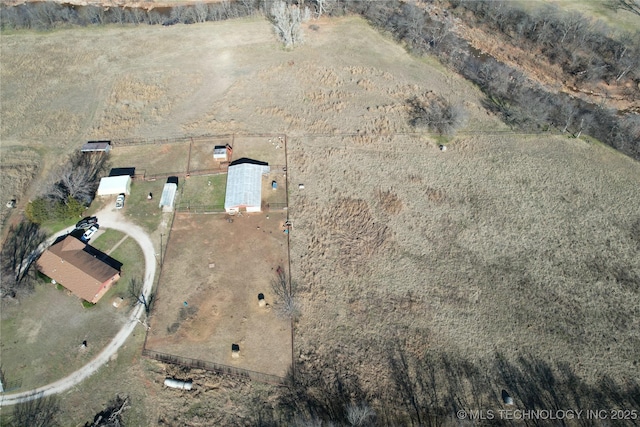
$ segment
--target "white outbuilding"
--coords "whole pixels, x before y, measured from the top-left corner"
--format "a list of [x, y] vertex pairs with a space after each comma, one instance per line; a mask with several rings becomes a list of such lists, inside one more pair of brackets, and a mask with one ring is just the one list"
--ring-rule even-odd
[[247, 212], [261, 212], [262, 188], [262, 175], [269, 173], [270, 169], [267, 163], [245, 158], [243, 158], [231, 163], [228, 170], [227, 182], [225, 200], [225, 212], [232, 214], [236, 213], [243, 209]]
[[213, 159], [219, 161], [227, 161], [229, 160], [231, 156], [232, 150], [231, 146], [227, 145], [218, 145], [214, 147]]
[[174, 203], [178, 185], [178, 177], [169, 177], [163, 188], [163, 190], [159, 206], [165, 212], [172, 212], [174, 209]]
[[129, 196], [131, 188], [131, 176], [127, 175], [122, 175], [116, 176], [105, 177], [101, 179], [97, 192], [97, 196], [117, 195], [123, 193]]

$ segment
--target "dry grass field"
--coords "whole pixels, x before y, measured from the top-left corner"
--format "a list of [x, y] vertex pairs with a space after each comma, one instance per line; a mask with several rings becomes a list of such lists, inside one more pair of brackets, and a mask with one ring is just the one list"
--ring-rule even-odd
[[606, 373], [621, 383], [637, 379], [640, 269], [639, 213], [640, 165], [603, 146], [554, 136], [504, 136], [456, 137], [446, 152], [439, 151], [434, 143], [398, 137], [389, 144], [362, 145], [343, 138], [332, 140], [309, 138], [292, 141], [289, 150], [290, 180], [305, 182], [305, 190], [292, 190], [290, 215], [297, 227], [292, 239], [292, 273], [305, 288], [303, 315], [296, 329], [298, 355], [312, 366], [342, 348], [362, 363], [354, 367], [355, 375], [377, 385], [384, 381], [374, 367], [382, 365], [389, 356], [390, 341], [397, 340], [407, 352], [419, 358], [424, 352], [451, 353], [480, 365], [500, 353], [510, 361], [527, 356], [569, 365], [579, 377], [593, 383]]
[[[599, 390], [599, 408], [629, 399], [628, 388], [638, 384], [640, 280], [640, 164], [598, 143], [549, 135], [515, 135], [482, 108], [480, 91], [430, 58], [416, 58], [359, 19], [350, 17], [315, 22], [317, 30], [306, 29], [307, 43], [291, 52], [281, 49], [265, 21], [258, 19], [173, 27], [113, 27], [2, 35], [2, 154], [19, 146], [39, 154], [38, 173], [45, 173], [57, 158], [90, 138], [161, 138], [190, 135], [243, 133], [287, 135], [292, 274], [299, 285], [300, 319], [295, 325], [294, 362], [303, 389], [295, 396], [302, 402], [332, 401], [328, 408], [306, 405], [325, 418], [339, 418], [345, 404], [362, 400], [374, 406], [380, 423], [417, 424], [407, 394], [418, 389], [430, 396], [417, 403], [450, 416], [451, 402], [498, 406], [501, 387], [511, 391], [518, 407], [550, 409], [551, 403], [530, 397], [559, 390], [554, 407], [591, 403]], [[228, 224], [222, 215], [178, 215], [172, 231], [155, 312], [149, 343], [168, 348], [179, 338], [194, 345], [194, 354], [216, 354], [202, 333], [218, 334], [225, 347], [216, 360], [227, 358], [231, 339], [257, 342], [260, 329], [251, 323], [261, 314], [251, 302], [279, 260], [279, 217], [242, 217]], [[285, 390], [157, 365], [128, 348], [105, 370], [96, 401], [105, 402], [117, 392], [134, 395], [133, 425], [251, 425], [276, 406]], [[458, 137], [437, 141], [428, 135], [410, 136], [405, 99], [431, 91], [465, 107], [470, 119]], [[96, 405], [82, 408], [72, 405], [86, 398], [85, 385], [65, 396], [64, 419], [82, 423], [95, 414]], [[227, 253], [239, 236], [251, 240], [261, 256], [247, 266], [240, 255]], [[227, 332], [215, 331], [215, 298], [237, 299], [238, 314], [219, 310], [216, 319], [227, 319]], [[165, 375], [196, 379], [193, 395], [161, 387]], [[185, 154], [153, 152], [138, 162], [186, 166]], [[180, 316], [184, 300], [198, 311], [183, 318], [173, 336], [166, 333]], [[260, 358], [248, 351], [241, 361], [249, 369], [262, 369]], [[244, 151], [239, 138], [234, 143], [234, 158]], [[219, 284], [233, 281], [237, 294]], [[446, 141], [449, 150], [441, 153], [436, 144]], [[412, 384], [431, 375], [435, 382]], [[139, 349], [140, 335], [130, 342]], [[265, 150], [276, 149], [263, 139]]]

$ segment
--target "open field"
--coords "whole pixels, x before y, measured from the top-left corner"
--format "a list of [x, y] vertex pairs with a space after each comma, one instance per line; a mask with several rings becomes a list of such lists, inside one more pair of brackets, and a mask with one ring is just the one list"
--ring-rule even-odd
[[355, 374], [379, 385], [384, 383], [372, 367], [383, 364], [395, 339], [408, 353], [418, 357], [425, 352], [451, 353], [479, 365], [498, 353], [510, 360], [528, 356], [567, 364], [580, 377], [593, 383], [606, 373], [620, 383], [637, 379], [640, 288], [640, 242], [638, 233], [640, 189], [640, 165], [604, 146], [551, 136], [456, 137], [444, 154], [433, 142], [395, 138], [391, 150], [378, 143], [364, 147], [344, 139], [297, 138], [289, 143], [291, 182], [305, 182], [305, 190], [292, 189], [290, 215], [295, 225], [291, 250], [293, 276], [305, 287], [303, 315], [296, 329], [298, 355], [312, 366], [348, 342], [350, 358], [363, 361]]
[[[2, 365], [10, 382], [17, 382], [21, 386], [14, 391], [23, 391], [52, 382], [76, 370], [93, 358], [121, 328], [127, 317], [130, 304], [124, 303], [118, 308], [112, 307], [112, 302], [117, 295], [128, 299], [127, 288], [130, 278], [135, 276], [143, 267], [142, 253], [136, 242], [131, 239], [126, 240], [116, 247], [122, 236], [117, 241], [113, 241], [111, 230], [107, 230], [104, 234], [95, 239], [96, 247], [110, 253], [112, 248], [116, 249], [109, 255], [123, 263], [122, 278], [102, 298], [94, 307], [84, 308], [79, 299], [64, 289], [59, 289], [50, 283], [39, 283], [33, 294], [21, 300], [19, 304], [3, 302], [1, 332]], [[81, 344], [85, 339], [89, 343], [86, 349], [81, 349]], [[101, 237], [106, 239], [106, 244], [102, 244]]]
[[286, 162], [285, 153], [285, 141], [283, 136], [243, 136], [234, 137], [233, 150], [233, 160], [237, 160], [243, 158], [248, 158], [266, 162], [272, 167], [280, 167], [284, 166]]
[[[366, 401], [377, 411], [379, 424], [411, 425], [401, 374], [424, 380], [432, 366], [438, 382], [416, 385], [417, 395], [433, 386], [437, 400], [420, 399], [420, 407], [450, 410], [449, 402], [498, 405], [500, 388], [508, 388], [520, 408], [532, 406], [525, 394], [560, 390], [558, 400], [577, 394], [572, 404], [588, 402], [589, 390], [601, 390], [598, 407], [609, 407], [611, 395], [627, 403], [624, 384], [638, 385], [640, 294], [640, 165], [603, 145], [555, 136], [500, 133], [507, 128], [482, 108], [480, 92], [430, 58], [416, 59], [356, 17], [317, 21], [318, 31], [307, 30], [307, 44], [290, 52], [280, 49], [265, 21], [253, 20], [170, 27], [113, 27], [2, 36], [3, 121], [0, 136], [4, 141], [42, 151], [47, 165], [88, 138], [158, 138], [187, 135], [246, 133], [288, 134], [288, 165], [292, 276], [299, 285], [300, 318], [295, 327], [294, 363], [304, 390], [297, 396], [300, 403], [323, 401], [338, 384], [343, 393], [333, 402], [338, 411], [316, 410], [322, 418], [338, 417], [346, 402]], [[194, 345], [187, 355], [258, 370], [266, 368], [250, 347], [263, 344], [256, 318], [276, 332], [274, 312], [256, 312], [255, 295], [267, 286], [271, 271], [279, 261], [282, 213], [224, 220], [224, 215], [177, 215], [166, 258], [148, 346], [159, 351]], [[250, 425], [281, 403], [284, 390], [164, 366], [139, 357], [141, 335], [136, 336], [116, 360], [63, 399], [64, 419], [85, 422], [117, 391], [134, 395], [132, 417], [138, 425], [204, 425]], [[407, 123], [405, 99], [430, 90], [461, 104], [470, 115], [465, 131], [486, 131], [486, 135], [468, 133], [446, 140], [448, 151], [440, 152], [433, 137], [398, 135], [413, 130]], [[160, 217], [152, 215], [164, 180], [157, 180], [127, 199], [123, 212], [158, 237]], [[162, 388], [164, 375], [195, 379], [194, 394]], [[247, 351], [239, 361], [228, 360], [230, 342], [244, 338]], [[235, 298], [241, 310], [215, 312], [216, 298]], [[30, 335], [9, 322], [11, 340], [2, 336], [3, 346]], [[38, 312], [48, 302], [37, 294], [20, 305]], [[546, 383], [539, 366], [573, 381]], [[242, 238], [252, 243], [259, 256], [233, 250]], [[66, 128], [51, 123], [59, 114], [79, 116]], [[170, 158], [150, 151], [158, 165], [171, 166]], [[203, 184], [209, 177], [191, 177], [183, 189], [183, 200], [191, 182]], [[529, 374], [529, 383], [514, 380], [516, 370]], [[411, 369], [398, 369], [399, 354], [404, 355]], [[216, 198], [193, 187], [193, 198]], [[178, 322], [184, 306], [198, 308]], [[85, 79], [77, 89], [72, 83], [81, 70]], [[186, 165], [184, 153], [176, 153], [175, 164]], [[241, 139], [234, 146], [234, 157], [243, 152]], [[79, 405], [97, 387], [89, 406]], [[25, 97], [30, 83], [39, 97]], [[611, 390], [599, 386], [602, 379], [611, 379]], [[47, 135], [47, 146], [32, 134]], [[265, 150], [279, 151], [263, 140]], [[152, 190], [154, 201], [143, 199]], [[551, 409], [534, 401], [533, 407]]]
[[[307, 31], [307, 47], [291, 52], [283, 51], [273, 38], [269, 25], [260, 18], [202, 25], [163, 27], [114, 27], [82, 28], [44, 33], [19, 32], [2, 36], [3, 60], [0, 69], [3, 105], [0, 132], [4, 150], [16, 146], [40, 150], [44, 163], [42, 170], [47, 171], [60, 155], [68, 153], [89, 139], [156, 139], [206, 134], [308, 132], [351, 132], [408, 130], [402, 115], [405, 97], [431, 89], [455, 101], [465, 100], [471, 113], [470, 129], [503, 127], [498, 121], [484, 122], [487, 116], [480, 104], [479, 91], [462, 81], [449, 76], [441, 66], [414, 60], [400, 47], [368, 28], [368, 47], [377, 53], [363, 50], [359, 39], [365, 24], [358, 20], [348, 20], [348, 25], [337, 25], [331, 21], [317, 22], [319, 31]], [[139, 168], [145, 168], [159, 153], [153, 145], [148, 157], [123, 158], [125, 165], [140, 160]], [[187, 153], [179, 153], [179, 157], [162, 169], [184, 169], [182, 159]], [[345, 41], [339, 54], [333, 53], [336, 39]], [[30, 114], [38, 119], [24, 121]], [[388, 120], [398, 128], [388, 128]], [[313, 60], [307, 55], [315, 51]]]

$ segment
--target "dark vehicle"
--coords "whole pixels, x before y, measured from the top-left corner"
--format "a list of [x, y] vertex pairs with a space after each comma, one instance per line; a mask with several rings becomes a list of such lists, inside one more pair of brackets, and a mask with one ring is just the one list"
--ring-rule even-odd
[[86, 217], [81, 220], [76, 224], [76, 228], [79, 229], [81, 228], [84, 229], [88, 228], [98, 223], [98, 221], [97, 217], [93, 216], [91, 217]]

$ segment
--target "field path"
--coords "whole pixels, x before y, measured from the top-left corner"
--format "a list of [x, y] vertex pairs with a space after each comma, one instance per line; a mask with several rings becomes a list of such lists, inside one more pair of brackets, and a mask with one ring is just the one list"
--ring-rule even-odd
[[[69, 389], [95, 373], [102, 365], [106, 364], [124, 343], [136, 326], [140, 317], [144, 311], [143, 305], [137, 304], [131, 315], [129, 320], [106, 347], [92, 360], [84, 366], [66, 377], [47, 385], [28, 391], [12, 394], [0, 394], [0, 406], [7, 406], [63, 392]], [[127, 221], [121, 213], [110, 207], [96, 213], [101, 227], [114, 229], [123, 232], [136, 241], [143, 251], [145, 262], [145, 271], [143, 292], [147, 298], [151, 291], [156, 269], [155, 251], [151, 240], [145, 231], [138, 226]], [[48, 240], [42, 247], [49, 245], [58, 237], [71, 231], [73, 226], [58, 233]]]
[[106, 252], [107, 255], [111, 255], [111, 253], [115, 251], [129, 236], [127, 235], [125, 235], [122, 239], [115, 244], [111, 249]]

